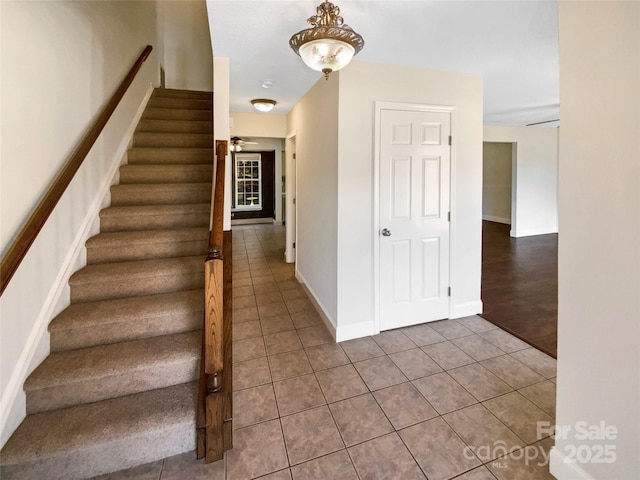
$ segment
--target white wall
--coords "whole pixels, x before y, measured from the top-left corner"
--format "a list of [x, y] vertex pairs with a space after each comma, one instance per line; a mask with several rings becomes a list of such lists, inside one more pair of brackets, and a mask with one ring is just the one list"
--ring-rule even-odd
[[260, 113], [231, 112], [230, 115], [232, 119], [231, 136], [250, 136], [280, 138], [285, 138], [287, 134], [287, 115]]
[[[230, 91], [229, 76], [230, 63], [228, 57], [214, 57], [214, 109], [213, 113], [214, 121], [214, 139], [228, 142], [230, 138], [229, 107], [229, 95]], [[231, 185], [232, 177], [232, 170], [231, 154], [226, 155], [225, 172], [225, 196], [224, 223], [223, 227], [225, 231], [231, 229], [231, 215], [232, 193]], [[212, 188], [215, 190], [215, 180]]]
[[512, 182], [512, 153], [513, 145], [510, 143], [501, 143], [485, 142], [483, 145], [483, 186], [482, 219], [506, 224], [511, 224]]
[[297, 276], [310, 290], [328, 318], [334, 325], [337, 317], [337, 288], [338, 182], [338, 76], [332, 76], [328, 82], [321, 78], [293, 108], [288, 116], [288, 132], [296, 132], [297, 207], [296, 270]]
[[[0, 237], [3, 254], [50, 183], [66, 161], [88, 127], [147, 44], [156, 45], [156, 2], [22, 2], [2, 1], [0, 5], [2, 46], [1, 124], [2, 138], [0, 168]], [[123, 159], [136, 118], [159, 73], [156, 49], [147, 61], [38, 237], [0, 300], [0, 407], [3, 444], [25, 415], [24, 379], [48, 353], [49, 343], [46, 328], [51, 318], [69, 303], [68, 277], [84, 263], [84, 240], [98, 229], [97, 212], [108, 198], [108, 189], [118, 166]]]
[[206, 4], [205, 0], [160, 0], [158, 4], [158, 29], [160, 37], [164, 39], [164, 44], [160, 57], [160, 63], [165, 70], [166, 88], [212, 91], [213, 85], [213, 57]]
[[513, 187], [514, 191], [511, 215], [511, 236], [516, 237], [554, 233], [558, 232], [557, 182], [558, 170], [558, 129], [539, 127], [512, 127], [484, 126], [484, 142], [506, 142], [514, 144]]
[[[355, 61], [339, 73], [339, 112], [338, 215], [338, 306], [337, 336], [339, 340], [375, 333], [374, 321], [373, 248], [377, 238], [373, 229], [373, 185], [374, 101], [383, 101], [455, 106], [453, 133], [454, 137], [452, 183], [452, 224], [453, 228], [451, 277], [452, 281], [452, 318], [481, 312], [480, 287], [481, 265], [482, 143], [482, 81], [479, 75], [449, 73]], [[337, 81], [332, 77], [328, 83]]]
[[[559, 159], [559, 212], [560, 216], [557, 395], [557, 424], [573, 428], [566, 439], [557, 439], [551, 457], [551, 471], [558, 479], [601, 479], [634, 480], [640, 473], [640, 135], [640, 2], [570, 2], [560, 1], [559, 5], [561, 121]], [[567, 463], [573, 446], [586, 445], [586, 454], [597, 454], [597, 445], [614, 445], [616, 458], [614, 463]], [[585, 440], [576, 438], [575, 424], [581, 421], [597, 426], [601, 422], [617, 427], [616, 440]]]

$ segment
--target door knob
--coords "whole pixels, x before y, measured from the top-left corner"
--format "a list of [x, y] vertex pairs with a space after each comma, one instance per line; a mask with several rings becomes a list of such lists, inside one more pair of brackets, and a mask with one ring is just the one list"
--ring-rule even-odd
[[391, 236], [391, 231], [389, 229], [385, 228], [381, 230], [382, 236], [388, 237]]

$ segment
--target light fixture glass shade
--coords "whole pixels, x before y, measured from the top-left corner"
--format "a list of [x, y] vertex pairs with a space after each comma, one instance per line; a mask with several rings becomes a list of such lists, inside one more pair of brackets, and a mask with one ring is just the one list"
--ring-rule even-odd
[[293, 35], [289, 41], [290, 46], [302, 59], [306, 65], [315, 70], [323, 72], [328, 80], [329, 74], [346, 66], [351, 60], [364, 46], [364, 39], [345, 23], [340, 14], [340, 9], [330, 1], [325, 1], [316, 8], [316, 15], [307, 19], [307, 23], [313, 27], [301, 31]]
[[314, 70], [326, 73], [328, 69], [330, 73], [339, 70], [347, 65], [354, 56], [355, 50], [352, 46], [345, 42], [334, 39], [323, 39], [309, 42], [300, 46], [299, 50], [299, 54], [301, 58], [307, 66]]
[[273, 100], [267, 99], [252, 99], [251, 102], [255, 109], [261, 112], [268, 112], [272, 110], [276, 104], [276, 103], [278, 103]]

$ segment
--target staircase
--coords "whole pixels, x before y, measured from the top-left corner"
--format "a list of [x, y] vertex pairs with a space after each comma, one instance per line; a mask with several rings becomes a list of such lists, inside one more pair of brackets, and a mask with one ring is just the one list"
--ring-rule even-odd
[[0, 477], [4, 479], [71, 479], [92, 477], [195, 449], [195, 403], [200, 361], [204, 268], [209, 229], [213, 152], [212, 93], [157, 89], [153, 94], [134, 135], [133, 147], [128, 153], [128, 165], [120, 167], [120, 184], [111, 188], [111, 206], [100, 213], [100, 233], [87, 241], [87, 265], [70, 277], [71, 305], [50, 323], [51, 353], [25, 382], [27, 416], [0, 453]]

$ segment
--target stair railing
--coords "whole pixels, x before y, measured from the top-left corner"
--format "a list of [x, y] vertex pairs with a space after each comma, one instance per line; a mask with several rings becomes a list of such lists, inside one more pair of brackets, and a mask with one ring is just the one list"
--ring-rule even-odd
[[215, 186], [212, 201], [212, 216], [208, 255], [205, 262], [205, 303], [201, 361], [197, 416], [197, 458], [203, 458], [208, 463], [222, 459], [225, 451], [232, 448], [232, 338], [231, 334], [232, 308], [232, 238], [231, 230], [223, 231], [225, 175], [225, 161], [227, 153], [227, 141], [216, 141], [216, 153]]
[[152, 45], [147, 45], [123, 80], [82, 139], [61, 171], [54, 180], [3, 257], [0, 264], [0, 296], [4, 291], [33, 243], [89, 152], [145, 61], [153, 49]]

